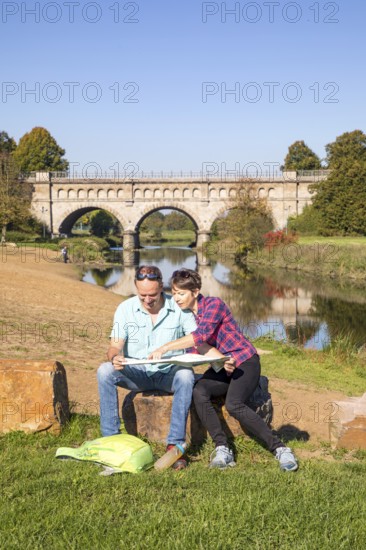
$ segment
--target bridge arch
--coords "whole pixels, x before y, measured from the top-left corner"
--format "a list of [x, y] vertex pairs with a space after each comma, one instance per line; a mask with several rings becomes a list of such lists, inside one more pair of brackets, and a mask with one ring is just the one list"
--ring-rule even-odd
[[196, 244], [197, 240], [198, 234], [202, 229], [197, 222], [197, 217], [186, 206], [182, 207], [171, 204], [166, 204], [161, 203], [145, 209], [141, 214], [138, 219], [135, 226], [134, 230], [136, 233], [136, 241], [140, 246], [139, 237], [139, 233], [141, 225], [145, 219], [155, 212], [168, 209], [176, 211], [181, 213], [185, 215], [192, 221], [196, 235]]
[[219, 219], [224, 217], [229, 211], [237, 209], [238, 208], [234, 205], [224, 205], [209, 217], [209, 224], [210, 232], [212, 231], [212, 227], [215, 221]]
[[65, 212], [59, 220], [55, 219], [55, 224], [58, 228], [58, 232], [61, 234], [71, 235], [72, 228], [73, 226], [79, 218], [89, 212], [97, 210], [103, 210], [114, 216], [118, 220], [124, 230], [127, 225], [127, 223], [120, 214], [112, 208], [107, 208], [103, 205], [94, 205], [92, 206], [78, 206]]

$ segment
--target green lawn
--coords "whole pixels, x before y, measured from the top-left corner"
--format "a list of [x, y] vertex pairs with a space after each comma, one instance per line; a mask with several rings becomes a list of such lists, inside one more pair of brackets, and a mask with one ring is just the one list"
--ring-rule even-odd
[[148, 233], [140, 232], [140, 241], [142, 245], [151, 243], [156, 245], [173, 244], [190, 244], [195, 241], [195, 232], [190, 230], [172, 230], [170, 231], [162, 231], [162, 240], [160, 241], [154, 240], [154, 236], [153, 233]]
[[[63, 446], [77, 446], [99, 436], [99, 417], [75, 415], [59, 437], [48, 434], [29, 435], [14, 433], [0, 437], [0, 463], [2, 486], [2, 498], [0, 502], [0, 547], [8, 549], [143, 549], [237, 549], [280, 550], [363, 549], [366, 538], [366, 451], [345, 454], [342, 450], [332, 451], [326, 443], [321, 450], [322, 458], [300, 459], [299, 472], [283, 474], [272, 456], [255, 441], [241, 436], [234, 441], [237, 467], [226, 471], [214, 471], [207, 468], [213, 445], [211, 439], [201, 448], [189, 448], [190, 466], [183, 472], [166, 471], [158, 473], [153, 470], [138, 475], [120, 474], [109, 477], [99, 477], [100, 467], [91, 463], [55, 460], [56, 448]], [[261, 357], [265, 375], [308, 383], [320, 388], [337, 389], [353, 395], [361, 395], [365, 389], [365, 358], [342, 343], [326, 352], [306, 351], [262, 338], [257, 345], [263, 349], [272, 349], [273, 354]], [[315, 450], [311, 442], [289, 441], [295, 451]], [[163, 453], [163, 445], [152, 444], [156, 458]]]
[[311, 385], [315, 387], [342, 392], [348, 395], [361, 396], [366, 390], [366, 352], [363, 348], [359, 349], [346, 337], [337, 339], [331, 346], [324, 350], [306, 349], [264, 337], [254, 340], [254, 345], [260, 349], [272, 351], [272, 355], [261, 355], [261, 363], [264, 373], [270, 378], [274, 376], [279, 378]]
[[366, 237], [332, 237], [310, 236], [300, 236], [298, 240], [299, 244], [310, 244], [310, 245], [315, 243], [324, 244], [330, 243], [339, 246], [357, 245], [361, 245], [366, 246]]
[[83, 440], [98, 437], [98, 418], [75, 417], [61, 436], [12, 434], [0, 438], [0, 460], [2, 483], [0, 514], [1, 547], [5, 549], [90, 549], [210, 549], [317, 549], [362, 549], [366, 538], [366, 462], [365, 453], [359, 452], [351, 461], [344, 461], [341, 454], [335, 455], [332, 461], [316, 460], [303, 460], [297, 473], [282, 473], [274, 459], [256, 443], [240, 438], [236, 439], [237, 467], [226, 471], [208, 470], [207, 464], [212, 445], [208, 442], [199, 455], [191, 452], [191, 465], [186, 471], [177, 473], [171, 470], [160, 473], [151, 470], [140, 475], [120, 474], [108, 477], [98, 476], [100, 468], [94, 464], [72, 461], [59, 461], [53, 457], [58, 446], [80, 445]]
[[299, 238], [298, 242], [278, 245], [269, 248], [257, 249], [249, 253], [247, 260], [248, 264], [306, 272], [329, 278], [342, 280], [348, 279], [363, 283], [366, 279], [366, 237], [325, 237], [308, 236]]

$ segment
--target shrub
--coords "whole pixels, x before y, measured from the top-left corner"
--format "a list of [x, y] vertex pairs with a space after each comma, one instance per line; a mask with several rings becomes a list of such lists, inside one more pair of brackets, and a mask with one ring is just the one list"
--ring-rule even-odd
[[80, 263], [89, 262], [97, 262], [104, 261], [104, 257], [103, 252], [109, 250], [109, 245], [105, 239], [94, 237], [87, 237], [83, 238], [76, 238], [64, 239], [59, 241], [59, 249], [66, 245], [69, 250], [69, 255], [74, 263], [82, 262]]
[[6, 240], [9, 242], [17, 242], [15, 243], [24, 242], [34, 242], [38, 236], [39, 235], [30, 233], [26, 233], [19, 231], [9, 231], [9, 229], [6, 233]]
[[288, 221], [288, 229], [302, 235], [321, 235], [321, 213], [317, 210], [311, 205], [306, 205], [302, 213], [298, 216], [290, 217]]
[[278, 230], [274, 231], [267, 232], [264, 236], [264, 240], [265, 240], [264, 244], [266, 248], [272, 249], [272, 248], [281, 244], [287, 244], [297, 242], [298, 238], [297, 234], [293, 232], [288, 232], [285, 230]]

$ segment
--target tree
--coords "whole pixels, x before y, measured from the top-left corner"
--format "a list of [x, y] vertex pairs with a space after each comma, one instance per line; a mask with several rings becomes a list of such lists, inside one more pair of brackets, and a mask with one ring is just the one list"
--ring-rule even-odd
[[327, 179], [312, 186], [316, 193], [312, 203], [319, 216], [320, 222], [320, 233], [324, 235], [332, 235], [336, 234], [345, 235], [358, 234], [366, 236], [366, 136], [360, 129], [352, 132], [347, 132], [336, 138], [335, 142], [331, 143], [326, 146], [328, 166], [331, 172]]
[[165, 216], [164, 223], [164, 227], [168, 230], [194, 230], [193, 222], [186, 215], [176, 211], [172, 211], [172, 212]]
[[31, 189], [31, 185], [20, 180], [18, 168], [11, 153], [2, 152], [0, 155], [0, 225], [2, 229], [1, 242], [6, 242], [6, 232], [7, 228], [10, 223], [20, 222], [27, 219], [30, 215]]
[[13, 153], [16, 148], [16, 143], [14, 139], [10, 137], [9, 136], [7, 132], [1, 130], [0, 135], [0, 153]]
[[103, 237], [107, 236], [110, 232], [114, 225], [114, 219], [112, 215], [107, 212], [103, 210], [99, 210], [91, 215], [90, 220], [90, 230], [92, 234], [98, 237]]
[[320, 233], [324, 235], [348, 235], [355, 234], [366, 235], [366, 159], [362, 161], [354, 161], [347, 157], [338, 166], [337, 170], [333, 170], [326, 180], [317, 183], [314, 187], [316, 194], [313, 200], [313, 206], [318, 212], [320, 216]]
[[283, 169], [291, 171], [310, 170], [316, 170], [321, 169], [321, 162], [318, 156], [306, 145], [304, 141], [296, 141], [289, 147], [287, 155], [285, 159]]
[[273, 218], [272, 214], [265, 199], [261, 199], [257, 197], [254, 186], [251, 182], [247, 182], [240, 187], [236, 199], [228, 202], [229, 211], [227, 215], [215, 222], [214, 232], [221, 239], [227, 239], [228, 237], [238, 243], [243, 251], [248, 251], [258, 247], [263, 247], [265, 239], [264, 235], [274, 228]]
[[36, 127], [26, 134], [19, 140], [19, 144], [14, 153], [14, 157], [18, 164], [19, 168], [22, 173], [33, 171], [62, 171], [67, 170], [69, 164], [67, 160], [62, 158], [65, 154], [65, 150], [60, 147], [56, 141], [46, 129], [41, 127]]
[[353, 162], [360, 161], [366, 161], [366, 135], [360, 130], [355, 130], [351, 132], [346, 132], [336, 138], [335, 142], [326, 145], [327, 158], [328, 168], [332, 170], [336, 170], [347, 161]]
[[320, 210], [314, 208], [313, 204], [307, 204], [304, 208], [301, 214], [297, 216], [292, 216], [289, 218], [287, 226], [289, 230], [302, 235], [319, 235], [321, 230], [322, 224], [322, 218]]

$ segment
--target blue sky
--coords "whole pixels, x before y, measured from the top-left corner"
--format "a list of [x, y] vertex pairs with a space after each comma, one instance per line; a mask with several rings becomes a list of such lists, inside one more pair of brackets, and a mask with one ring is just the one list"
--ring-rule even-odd
[[214, 163], [220, 170], [243, 169], [251, 163], [265, 169], [265, 163], [281, 164], [291, 143], [302, 138], [322, 159], [325, 155], [325, 145], [344, 132], [359, 129], [366, 131], [365, 114], [364, 27], [366, 4], [360, 0], [333, 2], [204, 2], [189, 0], [182, 2], [155, 1], [119, 2], [109, 0], [102, 2], [2, 2], [1, 24], [2, 58], [1, 85], [1, 127], [17, 140], [36, 125], [46, 127], [66, 151], [66, 157], [78, 171], [95, 162], [104, 172], [134, 162], [142, 170], [200, 171], [203, 163]]

